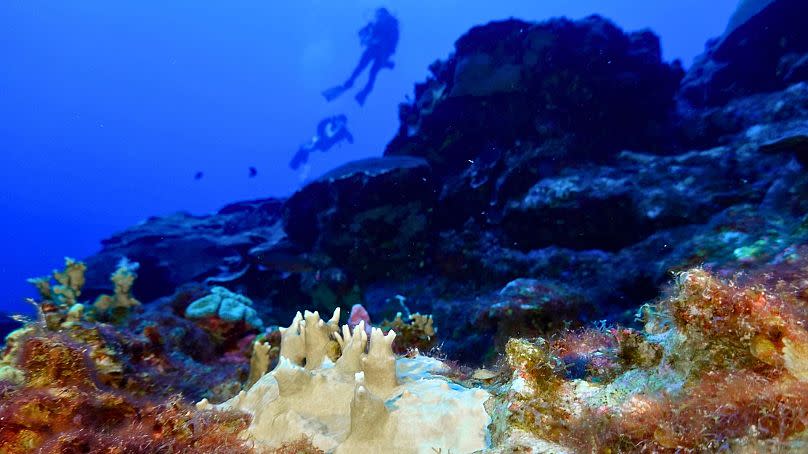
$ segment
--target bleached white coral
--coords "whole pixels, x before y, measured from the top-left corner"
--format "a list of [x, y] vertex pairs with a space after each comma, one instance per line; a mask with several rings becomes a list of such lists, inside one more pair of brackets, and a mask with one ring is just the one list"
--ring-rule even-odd
[[[489, 447], [488, 426], [491, 420], [483, 405], [490, 395], [482, 389], [469, 389], [452, 383], [436, 373], [446, 369], [446, 365], [435, 359], [419, 356], [412, 358], [396, 358], [392, 350], [395, 333], [373, 329], [369, 338], [362, 323], [352, 331], [345, 325], [338, 331], [339, 311], [328, 322], [321, 320], [317, 312], [297, 314], [290, 327], [282, 330], [280, 362], [276, 368], [262, 377], [247, 391], [220, 405], [212, 405], [204, 400], [197, 405], [201, 409], [235, 409], [245, 411], [254, 418], [244, 434], [260, 447], [272, 448], [307, 435], [317, 448], [334, 453], [395, 453], [473, 452]], [[339, 358], [333, 363], [329, 351], [336, 342]]]

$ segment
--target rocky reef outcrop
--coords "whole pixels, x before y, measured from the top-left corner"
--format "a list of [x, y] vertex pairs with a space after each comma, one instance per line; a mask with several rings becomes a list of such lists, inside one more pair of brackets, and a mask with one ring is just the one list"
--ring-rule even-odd
[[683, 99], [699, 107], [721, 105], [731, 100], [757, 93], [778, 91], [808, 78], [808, 30], [803, 26], [807, 10], [804, 2], [800, 0], [743, 0], [724, 34], [708, 43], [706, 52], [695, 62], [682, 83], [681, 95]]
[[[184, 284], [220, 285], [253, 299], [258, 316], [270, 324], [281, 323], [303, 305], [326, 311], [361, 303], [372, 313], [392, 319], [404, 300], [407, 310], [434, 314], [445, 352], [463, 360], [480, 362], [481, 352], [517, 333], [541, 334], [559, 324], [552, 315], [563, 314], [563, 324], [574, 326], [596, 319], [630, 321], [633, 308], [657, 295], [670, 272], [701, 264], [727, 274], [789, 259], [806, 237], [806, 121], [808, 117], [808, 87], [796, 69], [778, 80], [775, 71], [802, 49], [803, 29], [790, 17], [796, 2], [785, 0], [745, 5], [726, 32], [686, 74], [678, 63], [662, 62], [658, 38], [649, 31], [626, 33], [598, 15], [578, 21], [556, 19], [536, 24], [511, 19], [475, 27], [459, 39], [450, 57], [433, 63], [429, 79], [416, 85], [414, 99], [400, 106], [401, 126], [382, 157], [349, 163], [315, 180], [286, 200], [271, 199], [233, 204], [210, 216], [177, 215], [150, 219], [103, 242], [102, 252], [88, 259], [87, 295], [102, 287], [112, 265], [124, 256], [140, 263], [141, 286], [134, 295], [145, 303], [169, 295]], [[527, 283], [517, 300], [512, 294], [514, 283]], [[747, 71], [751, 61], [766, 67], [753, 74]]]
[[401, 125], [398, 133], [388, 146], [385, 155], [413, 155], [425, 157], [439, 174], [457, 173], [468, 168], [468, 160], [481, 161], [477, 166], [486, 166], [498, 149], [508, 148], [520, 141], [526, 148], [548, 142], [559, 142], [554, 150], [545, 150], [545, 158], [554, 158], [558, 165], [581, 159], [603, 161], [621, 149], [667, 149], [669, 117], [674, 105], [673, 99], [683, 72], [680, 65], [663, 63], [658, 38], [649, 31], [625, 33], [609, 21], [596, 15], [579, 21], [557, 19], [537, 24], [514, 20], [496, 22], [473, 28], [457, 41], [454, 52], [448, 59], [432, 63], [429, 80], [416, 85], [414, 102], [400, 106]]

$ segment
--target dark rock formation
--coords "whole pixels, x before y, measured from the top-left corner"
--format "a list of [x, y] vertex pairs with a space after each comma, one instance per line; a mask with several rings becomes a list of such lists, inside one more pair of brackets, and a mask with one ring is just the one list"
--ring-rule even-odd
[[658, 38], [649, 31], [625, 34], [610, 22], [595, 15], [577, 22], [561, 19], [535, 24], [511, 20], [475, 27], [457, 41], [455, 53], [448, 60], [435, 62], [430, 68], [433, 77], [416, 86], [414, 102], [400, 106], [401, 125], [397, 135], [388, 146], [385, 155], [412, 155], [425, 157], [440, 176], [465, 172], [470, 166], [485, 167], [496, 156], [519, 143], [541, 144], [553, 140], [559, 145], [545, 151], [543, 159], [568, 161], [579, 159], [604, 160], [623, 148], [666, 149], [667, 128], [675, 91], [682, 73], [678, 66], [662, 63]]
[[798, 126], [779, 135], [772, 139], [761, 144], [760, 149], [762, 152], [767, 153], [793, 152], [796, 158], [804, 167], [808, 166], [808, 126]]
[[808, 4], [803, 0], [749, 0], [744, 2], [723, 36], [709, 43], [705, 54], [700, 57], [684, 79], [681, 92], [684, 99], [698, 107], [721, 105], [733, 99], [757, 93], [781, 90], [794, 83], [805, 80], [808, 76], [808, 29], [805, 24], [808, 13]]
[[[529, 189], [524, 196], [511, 202], [506, 209], [502, 224], [508, 238], [520, 249], [532, 249], [554, 245], [575, 249], [597, 249], [615, 251], [643, 240], [653, 232], [682, 225], [704, 223], [715, 212], [740, 201], [760, 201], [771, 182], [766, 173], [780, 162], [775, 159], [761, 160], [759, 156], [724, 148], [700, 152], [690, 152], [668, 157], [628, 152], [623, 152], [612, 166], [582, 167], [569, 167], [561, 171], [558, 176], [545, 178]], [[748, 183], [739, 186], [740, 180]]]
[[257, 201], [242, 202], [226, 206], [215, 215], [197, 216], [181, 213], [159, 218], [151, 218], [102, 242], [102, 252], [85, 259], [88, 266], [87, 281], [82, 297], [91, 299], [110, 288], [109, 276], [123, 257], [139, 263], [137, 284], [133, 292], [140, 301], [149, 301], [173, 294], [178, 287], [188, 282], [204, 282], [210, 284], [235, 281], [256, 269], [284, 272], [305, 269], [307, 265], [296, 249], [283, 240], [282, 216], [283, 201], [275, 198]]
[[[87, 293], [110, 287], [106, 278], [121, 257], [126, 257], [141, 264], [139, 270], [140, 282], [145, 282], [147, 287], [139, 285], [137, 297], [146, 301], [170, 294], [182, 283], [200, 280], [227, 272], [239, 272], [243, 259], [250, 248], [269, 241], [275, 234], [280, 218], [280, 202], [272, 200], [257, 205], [241, 204], [225, 207], [215, 216], [193, 216], [183, 213], [160, 218], [151, 218], [142, 223], [103, 241], [103, 253], [87, 258], [88, 268], [93, 271], [88, 276]], [[183, 266], [176, 266], [179, 261]]]
[[330, 265], [350, 269], [353, 275], [365, 282], [376, 278], [389, 278], [421, 266], [431, 245], [429, 233], [435, 198], [432, 187], [430, 166], [423, 159], [403, 156], [368, 159], [347, 164], [332, 171], [312, 182], [292, 196], [285, 204], [284, 226], [290, 240], [308, 252], [327, 256]]
[[808, 83], [802, 82], [788, 87], [784, 90], [773, 93], [752, 95], [731, 100], [722, 106], [699, 109], [687, 109], [679, 119], [682, 140], [692, 146], [701, 148], [740, 142], [747, 140], [757, 141], [761, 139], [772, 140], [792, 134], [799, 134], [799, 130], [805, 126], [804, 118], [808, 117]]
[[[787, 54], [772, 37], [776, 23], [792, 44], [804, 36], [780, 16], [795, 2], [774, 0], [743, 14], [691, 72], [679, 96], [676, 91], [682, 73], [677, 65], [661, 62], [657, 38], [649, 32], [626, 34], [599, 16], [575, 22], [562, 19], [535, 24], [511, 20], [476, 27], [457, 41], [455, 54], [432, 65], [432, 77], [416, 87], [414, 101], [401, 106], [401, 127], [382, 157], [344, 165], [307, 185], [287, 200], [272, 199], [231, 205], [210, 216], [177, 215], [151, 219], [105, 241], [102, 252], [88, 259], [88, 294], [109, 289], [108, 275], [122, 256], [141, 263], [135, 295], [146, 303], [187, 284], [221, 285], [251, 297], [265, 323], [285, 323], [298, 308], [329, 310], [361, 302], [376, 320], [405, 310], [433, 313], [443, 351], [457, 359], [477, 362], [493, 358], [493, 348], [512, 335], [535, 335], [601, 318], [631, 323], [639, 305], [655, 297], [672, 272], [703, 264], [722, 275], [792, 260], [808, 238], [808, 176], [805, 171], [808, 84], [770, 78]], [[153, 305], [181, 314], [187, 299], [161, 299]], [[769, 80], [746, 71], [751, 61], [769, 65]], [[789, 75], [801, 74], [801, 58], [790, 58]], [[700, 68], [718, 62], [721, 69], [710, 78]], [[687, 100], [697, 105], [675, 112]]]

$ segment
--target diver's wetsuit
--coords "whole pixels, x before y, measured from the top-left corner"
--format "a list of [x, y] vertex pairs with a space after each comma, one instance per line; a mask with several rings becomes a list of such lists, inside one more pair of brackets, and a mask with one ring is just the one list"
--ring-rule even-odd
[[371, 66], [367, 83], [364, 88], [357, 93], [356, 98], [360, 105], [364, 104], [365, 99], [373, 88], [378, 72], [384, 68], [392, 69], [395, 65], [390, 59], [395, 52], [399, 36], [398, 21], [385, 8], [381, 8], [376, 11], [376, 19], [362, 28], [359, 32], [361, 42], [366, 48], [361, 57], [359, 62], [348, 80], [343, 84], [326, 90], [323, 94], [327, 100], [331, 101], [353, 86], [356, 79], [365, 69], [369, 64]]
[[349, 143], [353, 143], [353, 137], [347, 129], [347, 119], [345, 115], [335, 115], [337, 116], [327, 117], [319, 122], [317, 128], [317, 134], [307, 143], [301, 146], [290, 162], [290, 167], [295, 170], [307, 162], [308, 158], [310, 152], [319, 150], [325, 152], [338, 143], [345, 140]]

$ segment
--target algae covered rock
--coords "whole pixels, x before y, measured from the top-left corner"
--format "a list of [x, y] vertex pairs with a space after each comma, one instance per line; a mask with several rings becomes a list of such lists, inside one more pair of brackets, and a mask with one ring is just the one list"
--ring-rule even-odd
[[232, 412], [213, 415], [196, 410], [180, 397], [138, 392], [127, 389], [116, 389], [99, 380], [98, 363], [90, 358], [83, 346], [58, 333], [35, 332], [20, 340], [20, 348], [16, 360], [16, 368], [0, 365], [0, 453], [126, 452], [131, 453], [164, 452], [202, 453], [221, 452], [244, 454], [254, 452], [237, 436], [248, 424], [245, 415]]

